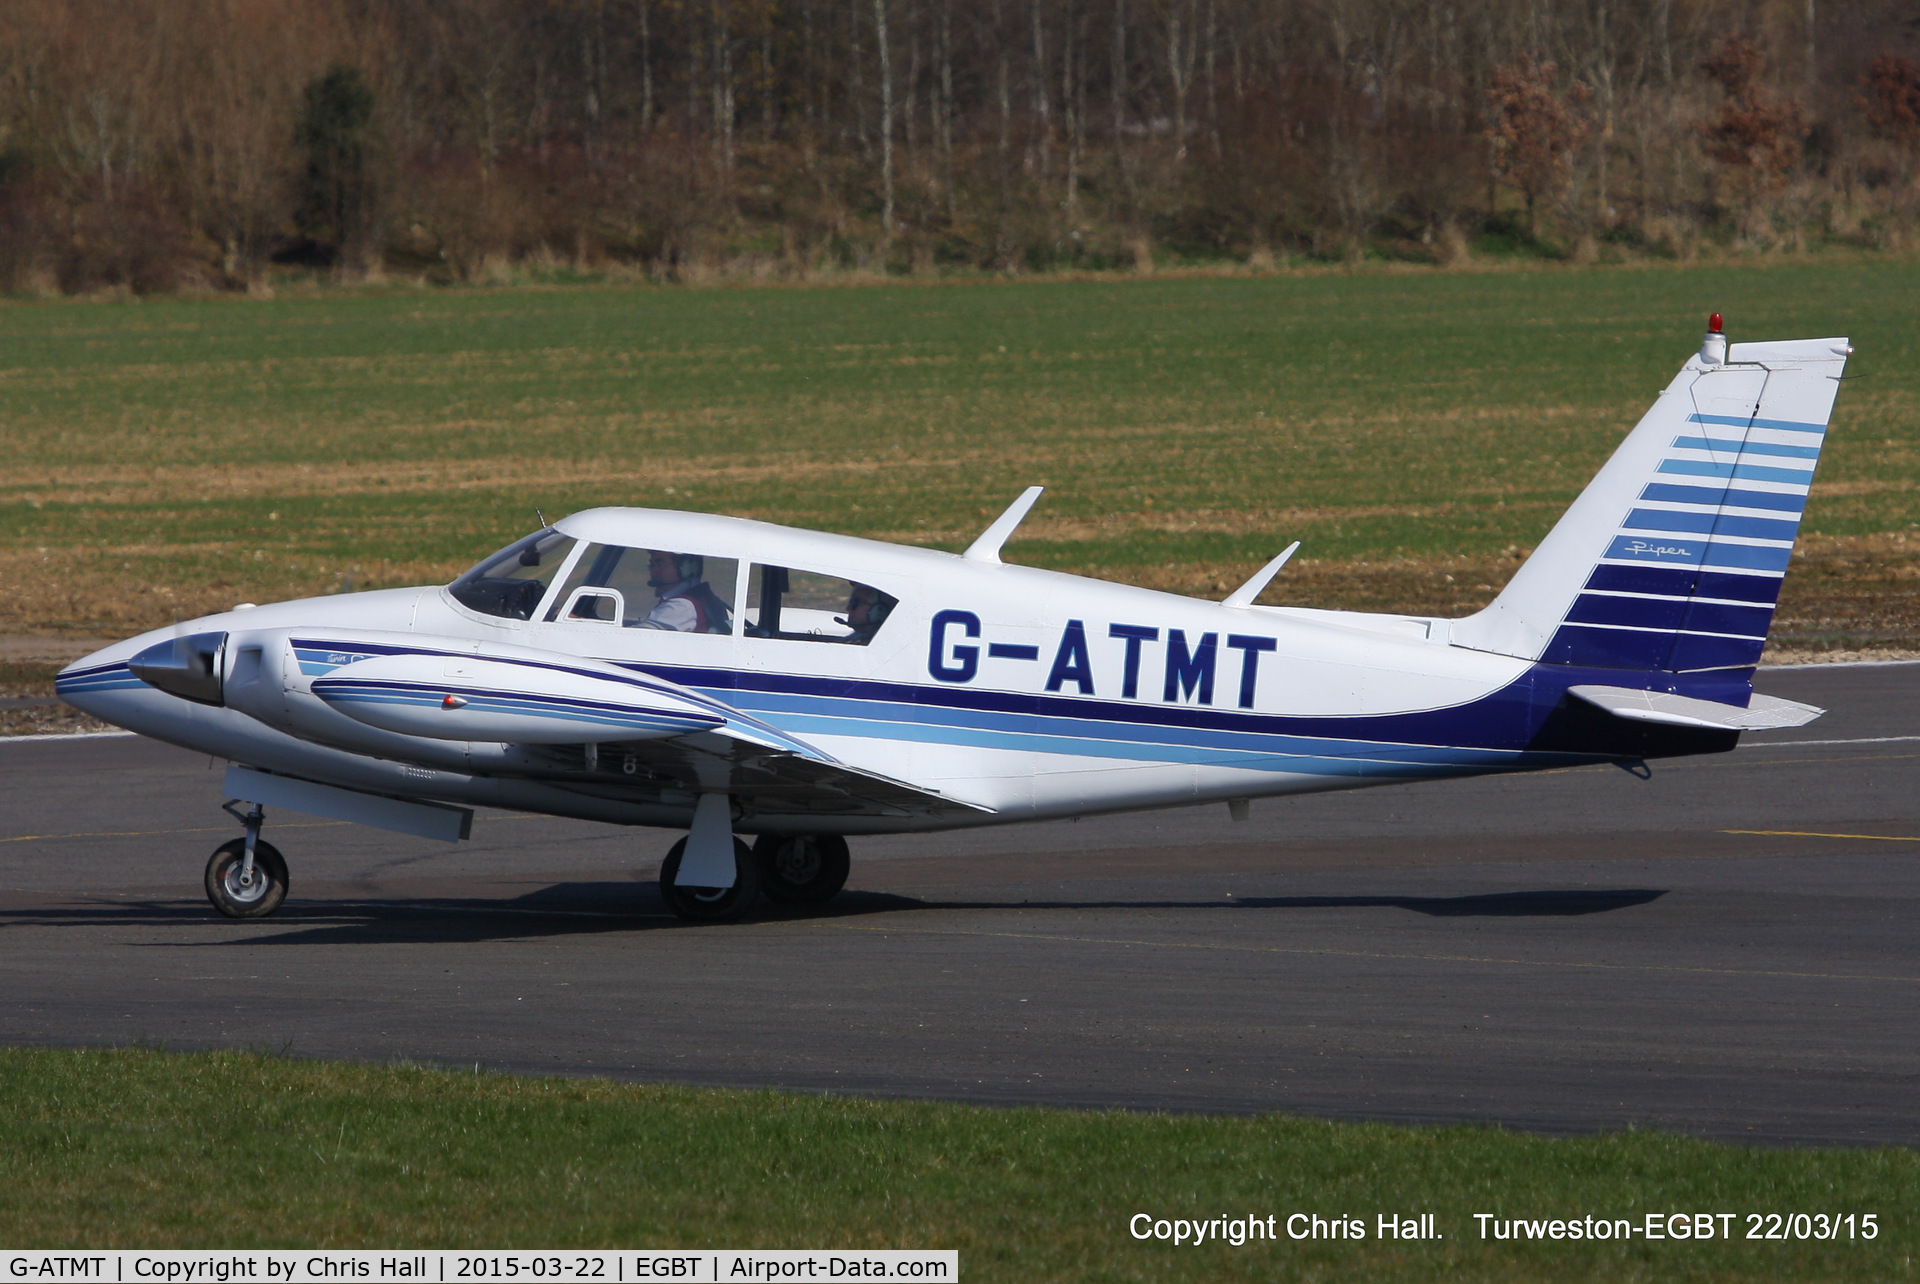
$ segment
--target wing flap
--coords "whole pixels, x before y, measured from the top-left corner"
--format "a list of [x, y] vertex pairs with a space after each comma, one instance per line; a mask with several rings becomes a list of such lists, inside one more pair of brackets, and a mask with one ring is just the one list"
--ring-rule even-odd
[[753, 728], [728, 726], [676, 737], [587, 746], [528, 746], [523, 752], [529, 773], [562, 787], [602, 797], [656, 801], [666, 805], [688, 804], [701, 793], [728, 793], [753, 813], [799, 816], [932, 816], [955, 813], [994, 814], [991, 808], [846, 763], [821, 752], [795, 751], [805, 743], [782, 736], [793, 748], [769, 745]]

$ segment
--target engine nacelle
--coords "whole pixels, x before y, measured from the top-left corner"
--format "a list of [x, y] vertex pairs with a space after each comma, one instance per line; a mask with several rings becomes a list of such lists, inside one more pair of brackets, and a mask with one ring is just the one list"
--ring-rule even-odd
[[312, 694], [340, 713], [371, 726], [404, 735], [443, 740], [500, 742], [510, 744], [568, 744], [624, 742], [684, 735], [725, 726], [727, 718], [659, 683], [630, 675], [585, 668], [580, 660], [556, 655], [549, 661], [408, 653], [363, 659], [311, 681]]
[[589, 745], [656, 739], [711, 730], [728, 724], [728, 711], [696, 693], [607, 663], [550, 651], [419, 634], [282, 628], [219, 635], [218, 661], [224, 666], [224, 690], [213, 687], [227, 707], [300, 739], [361, 753], [459, 771], [499, 771], [518, 775], [540, 767], [518, 746]]

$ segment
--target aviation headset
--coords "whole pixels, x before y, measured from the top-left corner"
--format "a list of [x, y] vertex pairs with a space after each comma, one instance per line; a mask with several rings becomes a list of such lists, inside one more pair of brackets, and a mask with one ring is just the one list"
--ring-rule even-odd
[[853, 583], [846, 608], [849, 614], [858, 606], [860, 591], [864, 589], [874, 595], [873, 599], [868, 605], [867, 629], [876, 629], [887, 619], [893, 607], [897, 604], [896, 600], [872, 586], [858, 583]]
[[667, 553], [672, 558], [677, 578], [669, 583], [650, 578], [648, 582], [649, 587], [658, 588], [670, 587], [672, 583], [700, 580], [704, 574], [704, 558], [700, 555], [680, 553]]

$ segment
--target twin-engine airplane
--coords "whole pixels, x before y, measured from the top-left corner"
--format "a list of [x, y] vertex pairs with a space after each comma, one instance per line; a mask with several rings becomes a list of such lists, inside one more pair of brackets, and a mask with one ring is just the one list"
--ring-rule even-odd
[[1752, 684], [1848, 354], [1845, 338], [1729, 345], [1716, 315], [1701, 347], [1494, 602], [1473, 616], [1449, 619], [1256, 605], [1292, 547], [1219, 603], [1001, 563], [998, 551], [1040, 493], [1031, 488], [960, 555], [718, 516], [632, 508], [581, 511], [491, 556], [451, 584], [249, 606], [127, 640], [67, 667], [57, 689], [71, 705], [134, 731], [229, 760], [225, 805], [246, 831], [214, 852], [204, 882], [214, 906], [234, 918], [271, 914], [287, 894], [286, 862], [260, 835], [265, 805], [450, 840], [467, 837], [474, 805], [686, 830], [660, 871], [665, 900], [687, 920], [731, 919], [762, 893], [782, 902], [822, 902], [848, 877], [847, 835], [940, 829], [1222, 801], [1241, 819], [1253, 798], [1405, 781], [1728, 751], [1744, 730], [1801, 725], [1823, 711], [1753, 692]]

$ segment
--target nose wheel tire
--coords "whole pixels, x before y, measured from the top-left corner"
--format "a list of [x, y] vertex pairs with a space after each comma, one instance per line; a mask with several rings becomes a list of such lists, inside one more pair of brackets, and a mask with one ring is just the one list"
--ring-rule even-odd
[[789, 904], [819, 904], [828, 901], [845, 886], [850, 868], [848, 845], [843, 837], [836, 835], [784, 835], [762, 834], [755, 843], [754, 855], [761, 872], [761, 890], [773, 901]]
[[205, 889], [209, 900], [222, 915], [238, 919], [260, 918], [273, 914], [285, 899], [290, 884], [286, 861], [275, 847], [264, 841], [256, 841], [253, 866], [250, 876], [243, 876], [246, 839], [237, 838], [220, 845], [213, 854], [205, 872]]
[[736, 874], [734, 886], [727, 888], [676, 887], [675, 882], [688, 840], [682, 838], [672, 846], [661, 868], [659, 890], [674, 914], [685, 921], [707, 923], [731, 921], [740, 917], [749, 909], [759, 893], [757, 864], [748, 846], [738, 838], [733, 839]]

